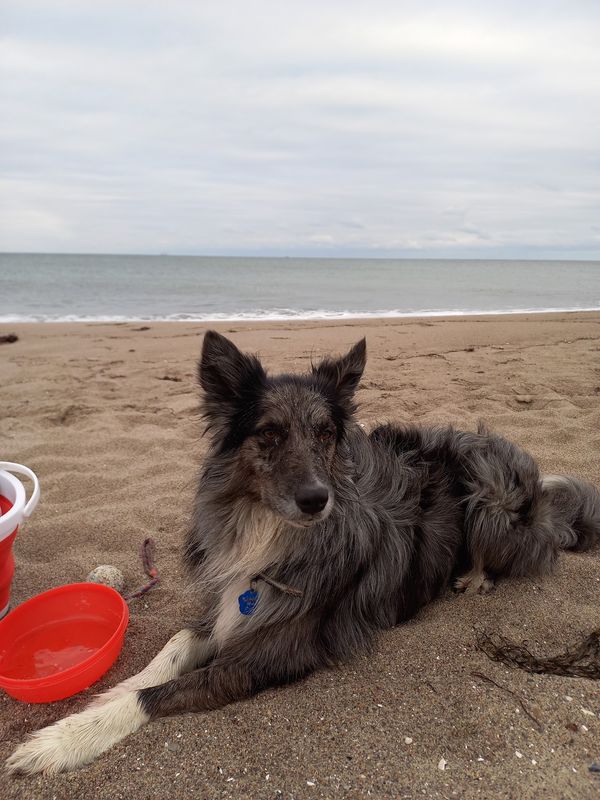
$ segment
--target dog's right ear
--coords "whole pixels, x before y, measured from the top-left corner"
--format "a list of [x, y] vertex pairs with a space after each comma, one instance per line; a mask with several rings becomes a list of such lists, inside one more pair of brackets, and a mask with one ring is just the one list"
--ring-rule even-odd
[[366, 339], [364, 338], [356, 343], [347, 354], [337, 359], [326, 358], [317, 366], [313, 368], [313, 374], [327, 385], [331, 387], [337, 398], [341, 403], [351, 405], [353, 398], [365, 368], [367, 355], [366, 350]]
[[242, 353], [229, 339], [210, 329], [205, 335], [198, 370], [200, 384], [205, 393], [204, 404], [206, 416], [213, 418], [217, 416], [232, 418], [238, 408], [251, 400], [252, 395], [256, 395], [266, 380], [266, 375], [258, 359], [254, 356]]

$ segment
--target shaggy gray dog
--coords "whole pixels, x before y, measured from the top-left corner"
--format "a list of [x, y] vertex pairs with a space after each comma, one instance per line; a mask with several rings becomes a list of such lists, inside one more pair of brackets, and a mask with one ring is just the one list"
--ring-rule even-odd
[[37, 733], [8, 759], [8, 768], [26, 773], [71, 769], [91, 760], [148, 721], [162, 715], [215, 708], [251, 695], [266, 687], [299, 679], [316, 669], [342, 662], [370, 646], [376, 633], [408, 618], [452, 583], [459, 591], [487, 591], [500, 576], [534, 575], [549, 570], [561, 549], [587, 549], [600, 534], [600, 493], [591, 485], [571, 477], [541, 476], [533, 458], [508, 441], [485, 430], [461, 433], [449, 427], [379, 426], [368, 435], [354, 422], [354, 395], [366, 363], [364, 339], [340, 359], [326, 359], [305, 375], [268, 376], [257, 358], [241, 353], [231, 342], [215, 332], [206, 333], [199, 370], [211, 447], [201, 476], [184, 558], [194, 581], [205, 592], [206, 613], [175, 635], [144, 671], [97, 698], [90, 707]]

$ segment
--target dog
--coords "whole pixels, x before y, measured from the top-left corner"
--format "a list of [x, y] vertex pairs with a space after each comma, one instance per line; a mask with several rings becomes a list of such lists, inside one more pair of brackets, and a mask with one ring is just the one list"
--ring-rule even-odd
[[461, 432], [449, 427], [424, 429], [411, 425], [381, 425], [368, 434], [356, 422], [354, 397], [366, 363], [366, 341], [361, 339], [344, 357], [324, 359], [307, 374], [269, 376], [256, 356], [244, 354], [230, 340], [211, 330], [204, 337], [199, 373], [210, 447], [199, 482], [191, 524], [183, 555], [193, 582], [202, 588], [207, 611], [174, 636], [144, 670], [98, 697], [86, 709], [37, 732], [8, 758], [7, 769], [27, 774], [71, 770], [89, 762], [150, 721], [160, 716], [218, 708], [270, 687], [295, 681], [319, 669], [339, 664], [368, 649], [377, 633], [403, 622], [451, 585], [465, 592], [488, 592], [496, 579], [507, 576], [531, 576], [549, 571], [561, 550], [587, 549], [600, 538], [600, 493], [591, 485], [573, 477], [541, 475], [532, 457], [507, 440], [480, 427], [477, 432]]

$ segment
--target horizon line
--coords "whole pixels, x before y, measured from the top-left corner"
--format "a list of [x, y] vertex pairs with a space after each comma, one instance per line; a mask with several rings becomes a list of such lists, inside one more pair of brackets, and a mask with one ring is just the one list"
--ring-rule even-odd
[[575, 257], [555, 255], [551, 256], [479, 256], [391, 255], [356, 255], [278, 254], [268, 253], [260, 254], [252, 253], [246, 254], [234, 253], [198, 253], [140, 252], [124, 251], [120, 252], [98, 251], [35, 251], [0, 250], [0, 256], [90, 256], [113, 257], [168, 258], [200, 258], [297, 260], [366, 261], [364, 260], [381, 261], [516, 261], [547, 262], [558, 261], [587, 262], [591, 263], [600, 262], [600, 255]]

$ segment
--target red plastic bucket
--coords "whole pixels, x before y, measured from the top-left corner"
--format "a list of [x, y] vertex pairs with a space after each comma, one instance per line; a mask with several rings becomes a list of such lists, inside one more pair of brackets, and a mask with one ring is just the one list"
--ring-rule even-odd
[[[14, 572], [14, 560], [12, 550], [12, 545], [17, 534], [19, 525], [33, 512], [39, 500], [40, 492], [38, 480], [35, 474], [28, 468], [22, 465], [9, 462], [0, 462], [0, 619], [7, 614], [9, 608], [11, 583]], [[25, 488], [19, 479], [14, 476], [12, 472], [25, 475], [33, 481], [34, 487], [29, 501], [26, 500]]]

